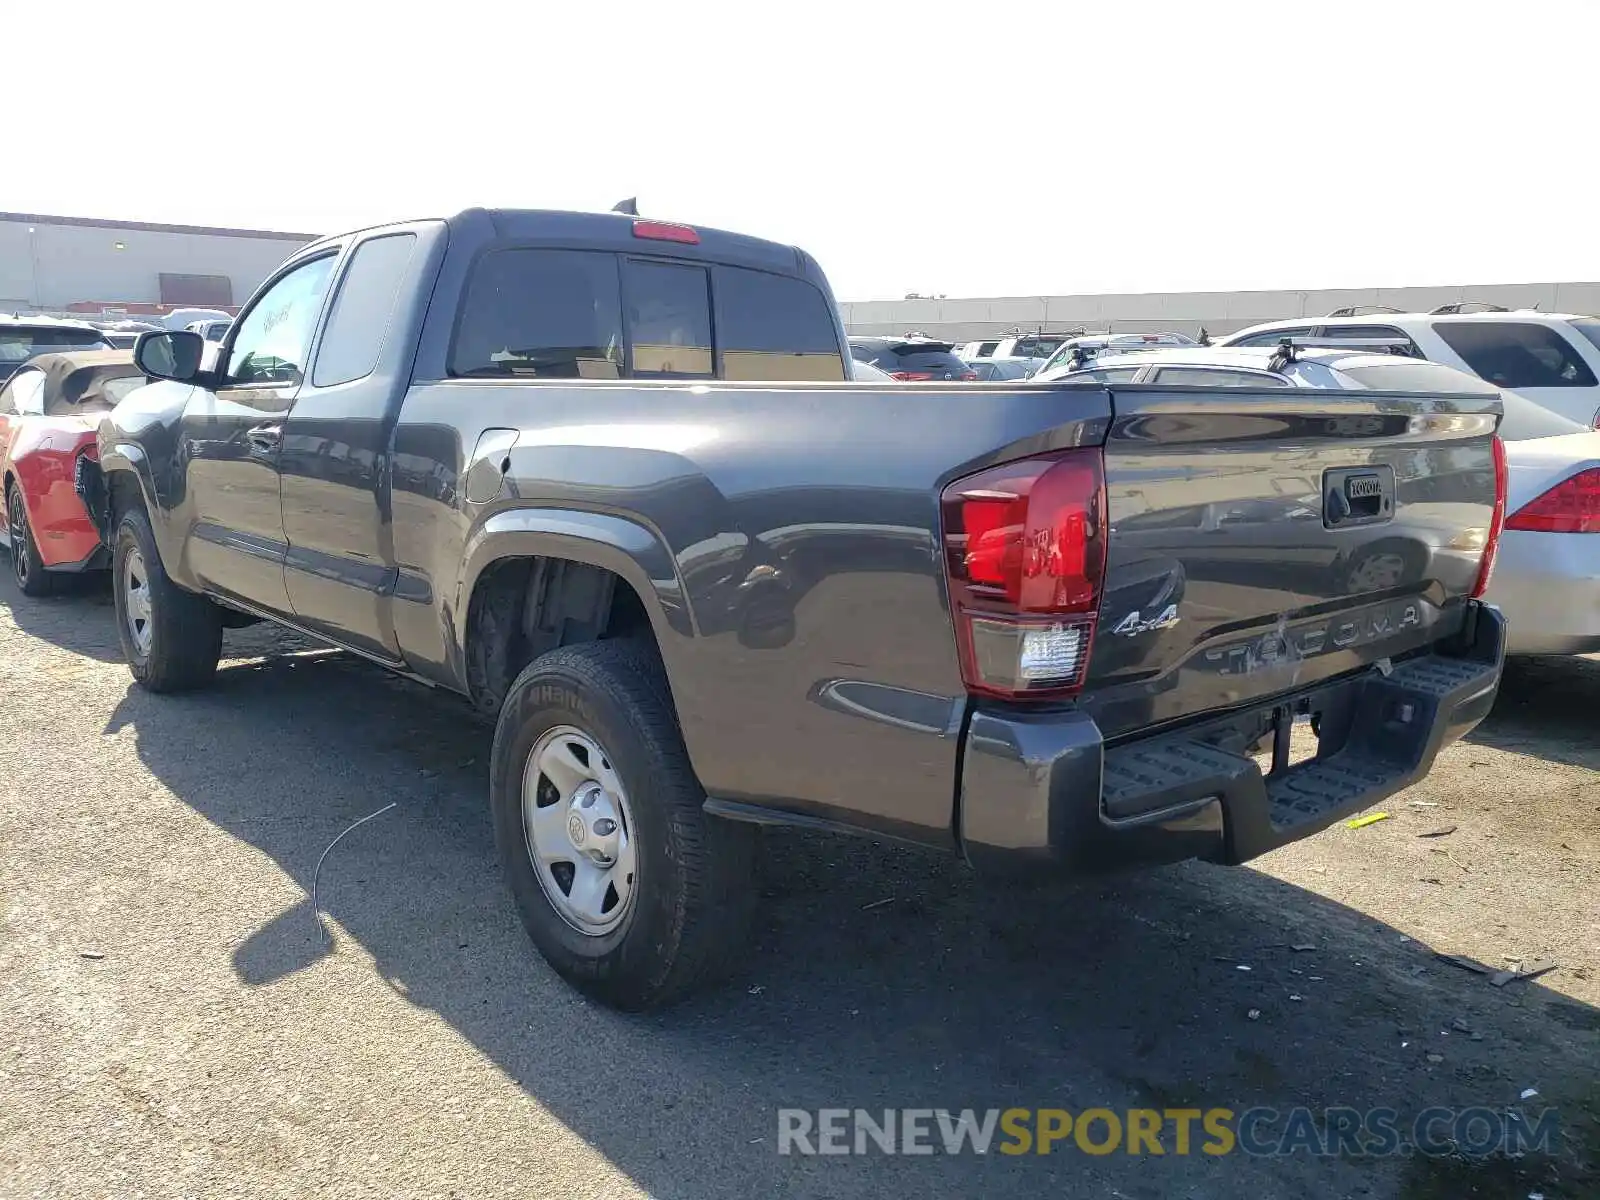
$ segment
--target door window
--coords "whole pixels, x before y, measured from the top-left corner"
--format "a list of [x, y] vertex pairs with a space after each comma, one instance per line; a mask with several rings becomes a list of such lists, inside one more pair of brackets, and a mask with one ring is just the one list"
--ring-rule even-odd
[[632, 356], [632, 372], [635, 377], [711, 377], [714, 372], [708, 273], [704, 267], [641, 260], [624, 261], [624, 291]]
[[229, 357], [228, 384], [234, 386], [265, 387], [296, 386], [302, 381], [309, 343], [326, 293], [336, 255], [329, 254], [298, 266], [276, 282], [241, 319], [234, 334]]

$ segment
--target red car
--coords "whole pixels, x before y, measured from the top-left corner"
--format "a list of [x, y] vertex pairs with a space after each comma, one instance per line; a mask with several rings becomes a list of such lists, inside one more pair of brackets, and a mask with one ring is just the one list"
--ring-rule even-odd
[[144, 380], [127, 351], [108, 350], [45, 354], [23, 363], [0, 390], [0, 466], [4, 489], [4, 525], [0, 529], [0, 543], [9, 546], [14, 575], [21, 590], [30, 597], [49, 594], [58, 574], [105, 568], [110, 564], [102, 540], [80, 494], [80, 460], [97, 461], [95, 434], [100, 418]]

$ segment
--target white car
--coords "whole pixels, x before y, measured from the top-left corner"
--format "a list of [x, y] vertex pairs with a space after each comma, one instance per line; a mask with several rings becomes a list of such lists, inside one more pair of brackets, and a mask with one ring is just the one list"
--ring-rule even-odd
[[[1532, 310], [1468, 312], [1437, 310], [1427, 314], [1386, 312], [1286, 320], [1253, 326], [1219, 339], [1218, 345], [1234, 347], [1273, 346], [1282, 338], [1349, 339], [1370, 343], [1388, 340], [1403, 353], [1457, 368], [1590, 428], [1600, 428], [1600, 320], [1587, 316], [1543, 313]], [[1450, 310], [1469, 307], [1465, 304], [1444, 306]]]
[[1030, 333], [1010, 336], [1003, 338], [969, 342], [955, 347], [956, 354], [964, 360], [1003, 358], [1017, 358], [1034, 360], [1041, 365], [1053, 355], [1061, 345], [1073, 335], [1059, 334]]
[[[1507, 466], [1507, 515], [1486, 600], [1499, 606], [1508, 618], [1508, 654], [1581, 654], [1600, 651], [1600, 433], [1454, 368], [1419, 358], [1326, 347], [1294, 347], [1291, 354], [1264, 348], [1214, 346], [1098, 356], [1080, 368], [1051, 370], [1049, 379], [1103, 383], [1267, 388], [1288, 387], [1477, 393], [1498, 390], [1506, 413], [1499, 427]], [[1438, 552], [1481, 553], [1486, 529], [1440, 529]], [[1397, 583], [1406, 570], [1403, 556], [1390, 555], [1391, 562], [1374, 559], [1362, 563], [1367, 585], [1375, 589]], [[1239, 521], [1240, 513], [1228, 511], [1213, 515], [1219, 521]], [[1311, 496], [1307, 513], [1319, 503]]]
[[219, 342], [225, 337], [232, 324], [231, 319], [213, 319], [192, 322], [185, 327], [189, 331], [199, 333], [206, 341]]

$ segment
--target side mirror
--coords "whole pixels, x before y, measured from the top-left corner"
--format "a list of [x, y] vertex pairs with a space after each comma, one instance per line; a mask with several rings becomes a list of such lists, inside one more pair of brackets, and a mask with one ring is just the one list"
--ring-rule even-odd
[[134, 349], [134, 363], [147, 377], [187, 382], [192, 380], [200, 373], [202, 353], [206, 342], [199, 334], [186, 330], [145, 332], [139, 336]]

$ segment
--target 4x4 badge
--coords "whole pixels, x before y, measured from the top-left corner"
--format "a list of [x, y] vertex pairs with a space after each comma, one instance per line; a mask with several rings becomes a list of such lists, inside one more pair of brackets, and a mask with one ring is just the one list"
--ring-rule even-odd
[[1176, 626], [1180, 620], [1176, 604], [1170, 604], [1157, 615], [1147, 620], [1143, 619], [1141, 610], [1135, 610], [1131, 612], [1112, 629], [1114, 635], [1133, 636], [1147, 632], [1166, 629]]

